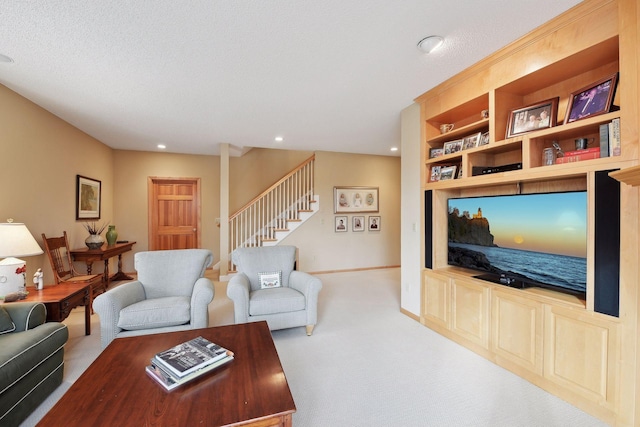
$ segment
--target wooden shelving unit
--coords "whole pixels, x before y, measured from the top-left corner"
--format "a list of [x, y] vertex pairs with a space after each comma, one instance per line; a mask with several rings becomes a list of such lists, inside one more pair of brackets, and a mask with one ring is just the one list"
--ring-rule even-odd
[[[638, 51], [640, 7], [635, 0], [586, 0], [567, 12], [417, 98], [421, 107], [422, 153], [421, 187], [431, 200], [429, 232], [432, 239], [431, 268], [422, 269], [422, 323], [609, 423], [619, 425], [640, 425], [640, 411], [636, 403], [640, 398], [640, 351], [637, 347], [640, 312], [638, 222], [640, 175], [638, 133], [639, 128]], [[473, 272], [447, 266], [447, 199], [452, 197], [581, 190], [587, 190], [589, 202], [589, 240], [594, 240], [595, 175], [598, 171], [612, 171], [609, 175], [624, 183], [620, 187], [620, 296], [620, 317], [599, 313], [594, 307], [594, 242], [587, 251], [587, 298], [581, 300], [551, 291], [513, 289], [475, 279]], [[621, 120], [621, 155], [565, 164], [543, 165], [541, 153], [555, 142], [566, 151], [573, 150], [575, 138], [588, 138], [599, 145], [599, 127], [615, 119]], [[564, 124], [564, 118], [571, 93], [615, 72], [620, 74], [612, 112]], [[555, 97], [559, 98], [556, 126], [505, 139], [510, 111]], [[489, 144], [433, 158], [428, 155], [433, 148], [443, 148], [445, 143], [479, 132], [489, 132]], [[463, 171], [457, 179], [429, 182], [431, 167], [457, 164]], [[473, 167], [496, 167], [520, 162], [522, 169], [474, 176]], [[454, 124], [453, 130], [444, 134], [439, 131], [442, 124]], [[489, 110], [489, 118], [482, 118], [482, 110]]]

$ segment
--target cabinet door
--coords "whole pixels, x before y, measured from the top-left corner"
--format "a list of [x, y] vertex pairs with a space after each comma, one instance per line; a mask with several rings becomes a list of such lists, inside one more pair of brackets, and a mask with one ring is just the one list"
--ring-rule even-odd
[[499, 364], [517, 371], [517, 367], [524, 368], [542, 376], [543, 368], [543, 307], [541, 303], [495, 289], [492, 292], [492, 326], [491, 349], [499, 360]]
[[572, 391], [605, 408], [613, 410], [617, 386], [616, 365], [619, 361], [618, 347], [618, 320], [610, 320], [596, 314], [548, 306], [545, 313], [545, 356], [544, 377]]
[[463, 279], [454, 279], [452, 282], [452, 331], [464, 338], [485, 348], [488, 349], [489, 337], [489, 288]]
[[447, 276], [437, 274], [430, 271], [425, 271], [423, 275], [423, 284], [422, 323], [428, 326], [438, 326], [446, 329], [450, 329], [450, 282]]

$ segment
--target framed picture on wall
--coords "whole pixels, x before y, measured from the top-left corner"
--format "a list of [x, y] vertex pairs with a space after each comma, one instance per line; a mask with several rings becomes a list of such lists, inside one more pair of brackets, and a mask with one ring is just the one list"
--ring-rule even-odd
[[346, 216], [336, 216], [335, 219], [335, 223], [334, 228], [335, 226], [335, 232], [347, 232], [348, 230], [348, 217]]
[[381, 225], [381, 217], [379, 216], [369, 216], [368, 221], [368, 230], [371, 231], [380, 231]]
[[100, 219], [101, 209], [101, 181], [79, 175], [77, 175], [76, 190], [76, 220]]
[[378, 187], [334, 187], [334, 213], [379, 212], [379, 196]]
[[353, 222], [352, 229], [355, 233], [356, 232], [364, 231], [365, 227], [364, 226], [365, 217], [363, 216], [355, 216], [352, 218]]

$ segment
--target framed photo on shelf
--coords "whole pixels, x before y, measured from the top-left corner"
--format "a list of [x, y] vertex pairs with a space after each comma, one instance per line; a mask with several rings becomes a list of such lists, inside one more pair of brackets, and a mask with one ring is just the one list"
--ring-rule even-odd
[[334, 213], [379, 212], [379, 191], [378, 187], [334, 187]]
[[455, 165], [451, 165], [453, 166], [443, 166], [440, 171], [440, 175], [439, 179], [440, 181], [447, 180], [455, 179], [456, 177], [456, 172], [457, 166]]
[[481, 146], [489, 144], [489, 131], [482, 133], [478, 142], [478, 146]]
[[100, 219], [101, 213], [101, 181], [79, 175], [77, 175], [76, 186], [76, 220], [91, 220]]
[[548, 128], [555, 126], [556, 124], [557, 111], [559, 98], [557, 97], [511, 111], [509, 115], [506, 138], [510, 138], [521, 134], [536, 130]]
[[365, 227], [364, 228], [364, 223], [365, 217], [363, 216], [353, 216], [352, 220], [353, 222], [352, 227], [352, 231], [357, 232], [364, 231]]
[[347, 232], [348, 230], [348, 220], [347, 216], [336, 216], [335, 219], [335, 232]]
[[569, 102], [564, 122], [565, 124], [588, 117], [606, 113], [610, 111], [615, 93], [618, 75], [618, 73], [613, 74], [571, 94], [569, 98]]
[[429, 152], [429, 158], [436, 158], [441, 156], [444, 155], [444, 148], [431, 148]]
[[381, 217], [379, 216], [369, 216], [368, 219], [368, 231], [379, 231], [381, 227]]
[[462, 138], [461, 140], [457, 140], [445, 142], [443, 147], [444, 149], [444, 154], [452, 154], [458, 152], [462, 150], [463, 142]]
[[464, 150], [477, 147], [482, 133], [478, 132], [479, 133], [468, 136], [463, 139], [463, 145], [462, 149]]
[[436, 182], [440, 180], [440, 173], [442, 166], [438, 165], [432, 165], [430, 169], [430, 173], [429, 182]]

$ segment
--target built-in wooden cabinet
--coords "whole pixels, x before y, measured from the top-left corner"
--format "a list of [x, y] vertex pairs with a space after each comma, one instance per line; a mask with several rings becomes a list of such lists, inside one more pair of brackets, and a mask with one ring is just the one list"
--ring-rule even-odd
[[[594, 259], [595, 175], [614, 170], [613, 177], [626, 177], [626, 170], [637, 170], [639, 162], [639, 104], [640, 57], [638, 53], [640, 5], [634, 0], [586, 0], [567, 12], [417, 98], [421, 108], [422, 143], [421, 156], [421, 185], [429, 212], [424, 212], [426, 235], [432, 241], [422, 247], [426, 266], [423, 270], [421, 323], [429, 327], [611, 424], [622, 425], [640, 425], [640, 352], [637, 347], [640, 320], [639, 260], [639, 221], [640, 201], [638, 189], [623, 183], [620, 187], [620, 317], [598, 313], [594, 308]], [[586, 190], [589, 199], [586, 300], [542, 289], [514, 289], [473, 278], [474, 272], [449, 266], [447, 260], [447, 200], [452, 197], [565, 191]], [[565, 151], [573, 150], [575, 138], [590, 138], [598, 145], [600, 126], [618, 118], [621, 125], [621, 155], [565, 164], [543, 165], [543, 150], [556, 142]], [[571, 93], [618, 72], [619, 81], [611, 112], [563, 124]], [[557, 126], [506, 138], [510, 111], [558, 97]], [[477, 133], [488, 133], [488, 144], [432, 158], [432, 150], [444, 148], [445, 143]], [[434, 182], [430, 180], [432, 166], [457, 165], [457, 178]], [[516, 170], [487, 174], [474, 174], [474, 167], [496, 167], [520, 163]], [[453, 124], [452, 131], [441, 133], [442, 124]]]

